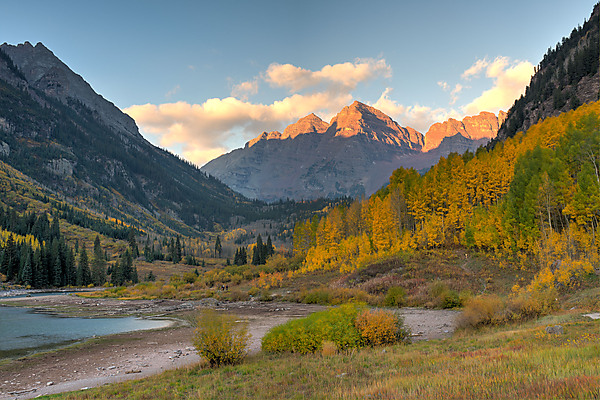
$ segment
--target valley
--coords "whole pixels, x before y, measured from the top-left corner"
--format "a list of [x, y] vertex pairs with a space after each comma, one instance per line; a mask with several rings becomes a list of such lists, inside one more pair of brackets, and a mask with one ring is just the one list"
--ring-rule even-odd
[[[321, 70], [285, 63], [238, 59], [260, 69], [248, 82], [227, 75], [228, 96], [193, 105], [182, 99], [190, 94], [175, 79], [193, 75], [220, 57], [216, 50], [201, 64], [182, 63], [169, 85], [151, 82], [163, 91], [161, 99], [121, 109], [103, 96], [42, 43], [0, 44], [0, 322], [31, 320], [21, 331], [0, 330], [1, 339], [32, 343], [0, 350], [0, 398], [108, 399], [271, 398], [349, 399], [380, 398], [549, 398], [598, 398], [599, 388], [600, 233], [600, 4], [596, 3], [588, 17], [546, 53], [537, 65], [504, 57], [481, 58], [461, 71], [459, 81], [437, 80], [438, 90], [450, 98], [448, 107], [405, 106], [391, 98], [392, 67], [382, 58], [325, 65]], [[378, 101], [361, 101], [360, 85], [386, 86]], [[44, 342], [51, 334], [35, 325], [72, 331], [62, 341]], [[270, 102], [253, 97], [267, 88], [284, 99]], [[492, 79], [494, 88], [481, 91], [476, 79]], [[481, 96], [468, 103], [458, 99], [479, 89]], [[164, 47], [157, 52], [155, 62], [170, 60]], [[113, 331], [85, 327], [124, 325]], [[74, 291], [69, 294], [44, 295], [44, 291]], [[200, 167], [196, 163], [210, 155], [212, 159]], [[159, 324], [144, 331], [143, 322]]]

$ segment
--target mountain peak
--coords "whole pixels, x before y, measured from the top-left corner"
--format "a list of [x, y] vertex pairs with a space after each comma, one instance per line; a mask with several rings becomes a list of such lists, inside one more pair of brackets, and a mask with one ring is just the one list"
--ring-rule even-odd
[[327, 129], [329, 125], [326, 123], [319, 117], [313, 113], [312, 113], [302, 118], [297, 121], [297, 122], [286, 127], [282, 135], [282, 139], [288, 138], [294, 138], [300, 134], [313, 133], [324, 133]]
[[345, 107], [332, 119], [327, 132], [336, 137], [342, 137], [347, 138], [359, 135], [364, 136], [370, 140], [377, 141], [390, 145], [414, 149], [420, 149], [423, 143], [423, 139], [421, 134], [413, 129], [401, 127], [387, 115], [373, 107], [367, 105], [358, 101], [354, 101], [351, 105]]
[[29, 41], [15, 46], [5, 43], [0, 46], [22, 73], [31, 86], [41, 91], [46, 95], [59, 100], [65, 104], [69, 104], [69, 99], [74, 99], [80, 102], [97, 114], [102, 123], [123, 135], [138, 138], [142, 138], [133, 119], [119, 110], [114, 104], [108, 101], [94, 91], [88, 83], [79, 75], [74, 72], [46, 47], [40, 41], [33, 47]]

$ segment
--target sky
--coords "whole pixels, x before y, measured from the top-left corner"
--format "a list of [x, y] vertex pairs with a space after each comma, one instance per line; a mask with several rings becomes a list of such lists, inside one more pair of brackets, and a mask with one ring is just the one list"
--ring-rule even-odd
[[221, 154], [240, 147], [264, 131], [282, 130], [289, 124], [313, 112], [327, 122], [344, 107], [357, 100], [380, 109], [403, 126], [409, 126], [425, 133], [433, 123], [488, 111], [507, 110], [523, 92], [544, 53], [589, 17], [596, 0], [506, 0], [502, 2], [463, 0], [379, 1], [276, 0], [200, 1], [108, 0], [94, 1], [1, 0], [0, 42], [43, 44], [102, 95], [136, 120], [141, 132], [151, 143], [168, 149], [201, 166]]

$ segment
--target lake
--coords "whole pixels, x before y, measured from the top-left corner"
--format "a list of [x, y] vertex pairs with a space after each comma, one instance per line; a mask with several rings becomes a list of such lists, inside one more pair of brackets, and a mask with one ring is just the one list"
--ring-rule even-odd
[[161, 328], [170, 325], [172, 321], [143, 319], [135, 317], [111, 318], [96, 318], [60, 317], [46, 314], [36, 313], [31, 308], [0, 306], [0, 359], [12, 357], [19, 357], [41, 351], [64, 346], [87, 338], [125, 332]]

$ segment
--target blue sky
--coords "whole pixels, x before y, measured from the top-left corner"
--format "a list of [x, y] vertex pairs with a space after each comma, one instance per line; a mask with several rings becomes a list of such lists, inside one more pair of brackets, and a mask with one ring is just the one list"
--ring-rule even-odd
[[588, 17], [596, 0], [542, 0], [493, 2], [481, 1], [188, 1], [64, 1], [0, 0], [3, 17], [0, 26], [0, 41], [12, 44], [42, 42], [97, 91], [133, 117], [150, 142], [166, 147], [199, 164], [242, 145], [265, 130], [282, 130], [286, 125], [313, 111], [327, 121], [344, 106], [356, 100], [376, 106], [401, 124], [425, 132], [432, 123], [451, 117], [458, 118], [484, 111], [506, 110], [523, 89], [542, 55]]

